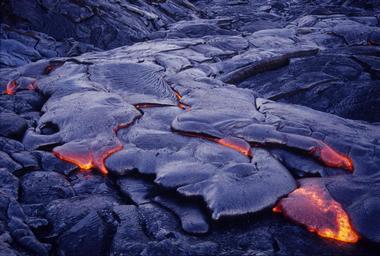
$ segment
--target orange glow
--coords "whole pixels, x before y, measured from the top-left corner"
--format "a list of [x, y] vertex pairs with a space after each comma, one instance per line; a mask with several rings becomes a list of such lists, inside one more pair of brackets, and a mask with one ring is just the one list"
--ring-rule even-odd
[[178, 101], [180, 101], [182, 99], [182, 95], [176, 90], [175, 89], [171, 89], [173, 90]]
[[101, 173], [105, 175], [108, 174], [108, 171], [105, 165], [105, 161], [108, 157], [117, 152], [123, 149], [123, 147], [120, 143], [113, 148], [110, 148], [101, 152], [99, 157], [94, 158], [93, 162], [95, 167], [100, 170]]
[[244, 140], [236, 137], [228, 137], [222, 138], [222, 139], [205, 134], [201, 134], [197, 133], [189, 132], [175, 131], [178, 133], [185, 136], [198, 138], [203, 139], [214, 142], [239, 152], [244, 155], [248, 157], [252, 157], [252, 152], [250, 144]]
[[6, 86], [6, 90], [5, 88], [4, 93], [10, 95], [14, 95], [16, 93], [17, 85], [16, 81], [15, 80], [11, 80], [11, 82], [10, 80]]
[[53, 66], [49, 64], [45, 69], [44, 72], [44, 74], [48, 74], [52, 72], [54, 70]]
[[245, 141], [241, 139], [234, 137], [228, 137], [221, 139], [217, 139], [216, 142], [224, 146], [228, 147], [241, 153], [249, 157], [252, 157], [252, 151], [250, 145]]
[[114, 153], [122, 149], [123, 147], [120, 143], [116, 143], [116, 145], [107, 145], [100, 148], [96, 150], [93, 145], [80, 141], [82, 142], [71, 142], [58, 147], [54, 148], [53, 153], [56, 157], [64, 161], [66, 161], [78, 166], [82, 170], [89, 170], [95, 168], [99, 170], [102, 174], [106, 175], [108, 172], [104, 163], [107, 158]]
[[308, 182], [301, 185], [301, 187], [290, 193], [288, 197], [280, 200], [278, 204], [273, 208], [273, 212], [283, 212], [284, 215], [297, 222], [306, 226], [309, 231], [317, 233], [319, 236], [349, 243], [356, 243], [359, 239], [358, 235], [351, 225], [348, 216], [340, 204], [333, 199], [325, 188], [321, 184]]
[[190, 111], [190, 106], [179, 102], [177, 106], [181, 109], [188, 111], [186, 112]]
[[186, 104], [179, 102], [182, 100], [183, 96], [176, 90], [172, 88], [173, 92], [174, 92], [178, 102], [177, 106], [181, 109], [188, 111], [190, 111], [190, 106]]
[[118, 125], [112, 129], [116, 136], [118, 134], [119, 130], [128, 128], [129, 127], [135, 123], [140, 117], [141, 119], [141, 116], [139, 116], [135, 117], [130, 123], [123, 123]]
[[276, 205], [276, 206], [272, 208], [272, 211], [276, 213], [281, 213], [282, 211], [281, 207], [278, 205]]
[[46, 67], [43, 72], [44, 75], [48, 75], [49, 74], [57, 68], [63, 65], [64, 63], [65, 62], [55, 61], [54, 62], [50, 62]]
[[69, 162], [77, 166], [82, 170], [89, 170], [93, 168], [94, 168], [93, 157], [92, 153], [88, 150], [88, 146], [83, 144], [77, 144], [73, 147], [66, 146], [70, 144], [65, 144], [65, 145], [57, 147], [53, 149], [53, 154], [58, 158], [64, 161]]
[[321, 161], [327, 166], [335, 168], [342, 168], [347, 170], [351, 172], [354, 170], [353, 162], [351, 158], [347, 156], [336, 151], [324, 143], [322, 146], [315, 147], [309, 152], [316, 157]]
[[27, 89], [31, 91], [36, 91], [34, 90], [38, 89], [38, 87], [36, 81], [33, 81], [33, 82], [27, 85]]

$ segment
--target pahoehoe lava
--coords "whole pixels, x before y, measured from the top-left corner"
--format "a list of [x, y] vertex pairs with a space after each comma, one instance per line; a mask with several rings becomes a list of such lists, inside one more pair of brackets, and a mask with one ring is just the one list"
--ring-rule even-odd
[[102, 1], [94, 0], [70, 1], [5, 0], [1, 2], [0, 81], [0, 255], [95, 255], [353, 255], [376, 255], [380, 247], [380, 51], [380, 2], [376, 0], [320, 1], [228, 1], [224, 0]]

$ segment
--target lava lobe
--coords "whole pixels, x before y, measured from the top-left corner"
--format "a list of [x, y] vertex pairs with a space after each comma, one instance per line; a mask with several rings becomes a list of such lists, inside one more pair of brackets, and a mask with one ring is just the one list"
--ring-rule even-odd
[[329, 146], [325, 144], [321, 145], [323, 146], [318, 146], [313, 148], [310, 152], [310, 153], [318, 159], [324, 164], [329, 167], [338, 168], [342, 168], [347, 170], [351, 172], [353, 172], [354, 168], [352, 159], [349, 157], [336, 151]]
[[105, 175], [109, 173], [104, 163], [105, 159], [114, 153], [124, 148], [117, 138], [111, 139], [97, 138], [93, 141], [86, 140], [80, 141], [73, 141], [60, 146], [54, 148], [53, 152], [56, 157], [62, 160], [69, 162], [78, 166], [82, 170], [89, 170], [95, 168]]
[[359, 236], [352, 227], [348, 216], [340, 204], [333, 199], [323, 185], [315, 180], [311, 179], [306, 179], [301, 181], [301, 186], [288, 195], [288, 197], [281, 199], [277, 205], [273, 208], [273, 212], [282, 212], [287, 217], [297, 222], [306, 226], [309, 231], [316, 232], [319, 236], [349, 243], [355, 243], [359, 240]]

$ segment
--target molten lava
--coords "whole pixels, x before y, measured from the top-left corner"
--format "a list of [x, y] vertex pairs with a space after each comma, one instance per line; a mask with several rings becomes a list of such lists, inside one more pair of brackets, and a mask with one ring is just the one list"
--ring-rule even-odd
[[282, 212], [287, 217], [297, 222], [306, 226], [309, 231], [316, 232], [319, 236], [349, 243], [355, 243], [359, 240], [359, 236], [353, 228], [350, 223], [349, 217], [343, 209], [341, 205], [332, 198], [329, 193], [322, 184], [304, 180], [301, 184], [301, 187], [292, 192], [287, 198], [281, 199], [277, 205], [273, 208], [273, 212]]
[[113, 141], [105, 145], [102, 145], [102, 140], [98, 141], [99, 144], [92, 143], [85, 140], [86, 141], [76, 141], [70, 142], [58, 147], [54, 148], [53, 153], [56, 157], [62, 160], [69, 162], [78, 166], [82, 170], [89, 170], [95, 168], [99, 170], [104, 175], [108, 173], [104, 163], [106, 158], [107, 158], [114, 153], [122, 149], [123, 147], [119, 141]]
[[78, 166], [81, 170], [89, 170], [93, 168], [94, 168], [94, 164], [93, 157], [92, 153], [89, 150], [88, 145], [84, 144], [77, 144], [73, 147], [74, 146], [68, 147], [66, 143], [65, 145], [57, 147], [53, 149], [53, 154], [58, 158], [64, 161], [66, 161]]
[[178, 133], [185, 136], [198, 138], [214, 142], [237, 151], [242, 154], [248, 157], [252, 157], [252, 152], [250, 144], [244, 140], [236, 137], [231, 137], [219, 138], [205, 134], [201, 134], [197, 133], [189, 132], [175, 131]]
[[174, 92], [178, 102], [177, 106], [181, 109], [188, 111], [190, 111], [190, 106], [184, 103], [181, 103], [181, 100], [183, 96], [176, 90], [172, 88], [173, 92]]
[[336, 151], [329, 146], [325, 144], [322, 145], [317, 147], [314, 147], [310, 152], [311, 154], [322, 162], [327, 166], [335, 168], [342, 168], [352, 172], [354, 169], [353, 162], [351, 158]]
[[230, 148], [239, 152], [249, 157], [252, 157], [252, 153], [251, 146], [244, 140], [234, 137], [227, 137], [225, 138], [216, 140], [217, 143]]
[[6, 86], [6, 90], [5, 88], [4, 93], [10, 95], [14, 95], [16, 93], [17, 85], [16, 81], [15, 80], [11, 80], [11, 82], [10, 80]]

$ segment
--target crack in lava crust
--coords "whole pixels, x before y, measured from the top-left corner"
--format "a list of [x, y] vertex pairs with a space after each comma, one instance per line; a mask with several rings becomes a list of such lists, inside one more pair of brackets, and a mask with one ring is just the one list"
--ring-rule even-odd
[[252, 152], [250, 144], [241, 138], [229, 136], [224, 138], [219, 138], [205, 134], [202, 134], [190, 132], [185, 132], [177, 130], [173, 130], [176, 132], [184, 136], [200, 138], [206, 140], [211, 141], [213, 142], [232, 149], [250, 158], [252, 158]]
[[9, 81], [3, 93], [9, 95], [14, 95], [16, 93], [17, 85], [16, 81], [14, 80], [10, 80], [12, 81]]
[[178, 91], [171, 87], [172, 91], [174, 92], [177, 99], [178, 104], [177, 105], [179, 108], [187, 111], [190, 111], [190, 106], [187, 104], [181, 102], [181, 101], [183, 97]]
[[225, 137], [227, 138], [218, 139], [217, 138], [216, 143], [232, 149], [241, 153], [246, 156], [250, 158], [252, 157], [252, 152], [251, 147], [246, 141], [239, 138], [233, 137]]
[[287, 198], [281, 199], [277, 205], [272, 210], [277, 213], [282, 212], [287, 217], [301, 224], [305, 225], [310, 232], [316, 232], [319, 236], [349, 243], [355, 243], [359, 240], [359, 236], [351, 225], [348, 215], [343, 209], [341, 205], [332, 198], [327, 190], [320, 183], [316, 183], [311, 180], [303, 180], [301, 183], [301, 187], [289, 194]]

